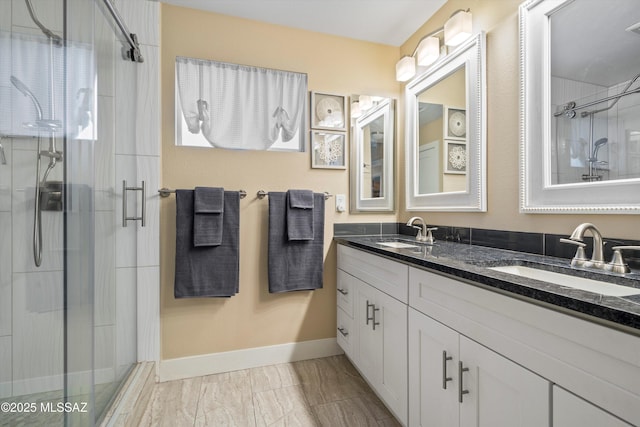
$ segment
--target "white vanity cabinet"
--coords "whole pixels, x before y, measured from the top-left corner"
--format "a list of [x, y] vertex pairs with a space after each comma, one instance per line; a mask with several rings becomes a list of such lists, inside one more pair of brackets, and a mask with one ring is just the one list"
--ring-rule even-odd
[[353, 317], [354, 297], [357, 286], [357, 279], [342, 270], [338, 269], [337, 274], [337, 342], [349, 358], [355, 359], [355, 347], [353, 342], [355, 335]]
[[[516, 427], [520, 426], [595, 427], [640, 426], [640, 338], [608, 327], [584, 320], [449, 277], [412, 267], [409, 273], [409, 426], [469, 426]], [[451, 378], [445, 391], [442, 384], [445, 378]], [[456, 409], [452, 401], [460, 404]]]
[[549, 425], [549, 407], [550, 383], [544, 379], [416, 310], [409, 308], [409, 393], [410, 403], [409, 425], [422, 427], [433, 426], [467, 427], [486, 426], [540, 427]]
[[640, 336], [543, 306], [525, 298], [433, 271], [413, 267], [343, 245], [338, 245], [338, 342], [355, 365], [403, 425], [450, 427], [465, 426], [518, 427], [640, 427]]
[[631, 427], [631, 425], [617, 418], [594, 405], [559, 387], [553, 386], [553, 427], [572, 427], [576, 426], [583, 427]]
[[[388, 259], [339, 245], [337, 282], [338, 296], [337, 332], [338, 342], [350, 359], [393, 413], [403, 425], [407, 425], [407, 413], [408, 409], [407, 396], [407, 332], [408, 266]], [[348, 327], [347, 335], [343, 334]]]

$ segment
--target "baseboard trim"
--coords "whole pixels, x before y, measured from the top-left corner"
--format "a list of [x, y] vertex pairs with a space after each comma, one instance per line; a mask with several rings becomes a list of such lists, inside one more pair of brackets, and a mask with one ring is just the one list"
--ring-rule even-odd
[[344, 353], [338, 345], [335, 338], [323, 339], [291, 343], [209, 354], [172, 359], [161, 360], [159, 364], [159, 378], [162, 382], [214, 374], [271, 365], [331, 356]]

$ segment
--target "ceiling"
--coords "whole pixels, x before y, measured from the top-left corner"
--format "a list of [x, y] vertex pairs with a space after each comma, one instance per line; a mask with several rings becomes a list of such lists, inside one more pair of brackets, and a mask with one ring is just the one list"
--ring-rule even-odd
[[160, 0], [164, 3], [198, 9], [290, 27], [394, 46], [400, 46], [428, 20], [447, 0]]

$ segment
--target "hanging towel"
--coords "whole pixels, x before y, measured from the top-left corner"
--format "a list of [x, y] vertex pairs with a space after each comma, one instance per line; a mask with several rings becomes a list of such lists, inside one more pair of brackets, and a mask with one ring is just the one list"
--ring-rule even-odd
[[176, 252], [174, 294], [175, 298], [202, 297], [229, 297], [235, 295], [239, 290], [239, 193], [235, 191], [224, 191], [224, 207], [222, 243], [218, 246], [210, 246], [196, 247], [193, 243], [194, 215], [194, 190], [176, 190]]
[[312, 191], [308, 190], [287, 190], [287, 196], [288, 200], [286, 213], [287, 221], [287, 231], [289, 240], [313, 240], [314, 236], [314, 214], [313, 210], [314, 206], [314, 195]]
[[286, 213], [288, 201], [286, 192], [271, 192], [268, 194], [269, 200], [268, 264], [269, 292], [274, 293], [293, 291], [318, 289], [323, 287], [323, 253], [324, 231], [324, 207], [325, 203], [324, 194], [314, 194], [313, 224], [313, 240], [289, 240], [287, 233], [287, 222]]
[[194, 227], [193, 242], [195, 247], [206, 246], [217, 246], [222, 243], [223, 229], [224, 203], [224, 188], [196, 187], [194, 191]]

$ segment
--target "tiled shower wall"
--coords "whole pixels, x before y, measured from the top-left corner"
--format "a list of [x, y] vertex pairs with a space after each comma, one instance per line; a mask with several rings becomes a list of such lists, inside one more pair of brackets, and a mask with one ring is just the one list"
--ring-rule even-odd
[[[99, 133], [95, 148], [95, 313], [95, 356], [96, 382], [109, 382], [131, 363], [140, 360], [157, 360], [159, 353], [159, 226], [158, 199], [160, 141], [159, 134], [159, 3], [148, 0], [115, 0], [116, 5], [130, 30], [138, 35], [145, 63], [137, 64], [121, 60], [121, 45], [103, 18], [95, 18], [99, 81], [98, 95]], [[7, 164], [0, 164], [0, 398], [62, 388], [63, 327], [62, 296], [63, 283], [62, 212], [43, 212], [43, 264], [38, 269], [34, 266], [31, 246], [36, 149], [34, 139], [2, 139]], [[121, 226], [122, 179], [135, 186], [144, 179], [147, 189], [147, 227], [132, 222], [126, 229]], [[26, 12], [23, 0], [3, 1], [0, 17], [0, 31], [24, 31], [35, 26]], [[61, 17], [62, 0], [31, 0], [39, 16], [57, 34], [62, 34], [62, 20], [50, 17]], [[139, 200], [131, 195], [130, 211], [140, 212]], [[11, 92], [9, 81], [0, 81], [0, 94]], [[62, 167], [57, 167], [49, 179], [62, 179]], [[137, 310], [125, 310], [133, 305]], [[12, 13], [3, 13], [10, 7]]]

